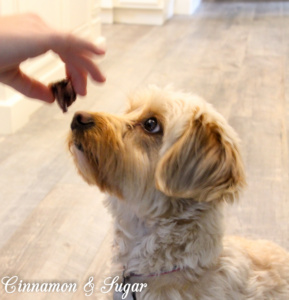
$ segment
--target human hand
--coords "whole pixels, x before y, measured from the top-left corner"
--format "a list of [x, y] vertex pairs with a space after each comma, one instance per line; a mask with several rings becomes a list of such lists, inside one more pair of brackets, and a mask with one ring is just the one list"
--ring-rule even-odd
[[61, 33], [48, 26], [41, 18], [36, 15], [30, 14], [24, 14], [22, 15], [3, 17], [0, 18], [0, 82], [10, 86], [28, 97], [39, 99], [50, 103], [54, 101], [54, 97], [49, 87], [23, 73], [20, 68], [20, 64], [27, 59], [35, 57], [51, 50], [57, 54], [65, 64], [67, 76], [72, 82], [75, 92], [80, 95], [86, 95], [87, 77], [88, 73], [96, 82], [104, 82], [105, 78], [93, 60], [94, 55], [103, 55], [105, 52], [97, 47], [92, 43], [68, 33]]

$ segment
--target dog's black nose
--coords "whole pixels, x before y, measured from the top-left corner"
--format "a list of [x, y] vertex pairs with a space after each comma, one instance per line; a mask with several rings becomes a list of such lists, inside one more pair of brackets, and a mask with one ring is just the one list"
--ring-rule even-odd
[[82, 112], [76, 112], [71, 123], [71, 130], [78, 129], [87, 129], [93, 127], [95, 124], [92, 115], [88, 114], [90, 113]]

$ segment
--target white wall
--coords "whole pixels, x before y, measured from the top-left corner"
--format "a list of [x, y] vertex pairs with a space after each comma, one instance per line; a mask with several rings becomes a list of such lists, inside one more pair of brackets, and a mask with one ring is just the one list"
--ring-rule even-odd
[[[97, 42], [101, 42], [100, 7], [100, 0], [8, 0], [0, 0], [0, 16], [3, 15], [15, 14], [27, 12], [33, 12], [38, 14], [50, 25], [58, 29], [72, 31], [80, 36], [86, 37]], [[9, 134], [14, 132], [20, 128], [29, 120], [29, 116], [43, 104], [41, 101], [33, 100], [27, 98], [10, 88], [0, 84], [0, 134]], [[62, 63], [53, 53], [48, 53], [40, 57], [24, 63], [21, 67], [29, 74], [45, 83], [51, 82], [65, 77], [64, 67]]]

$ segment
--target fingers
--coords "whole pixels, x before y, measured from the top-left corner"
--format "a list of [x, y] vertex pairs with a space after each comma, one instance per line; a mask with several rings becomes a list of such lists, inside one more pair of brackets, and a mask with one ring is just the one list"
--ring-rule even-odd
[[[105, 54], [105, 51], [96, 46], [92, 43], [85, 40], [77, 37], [71, 34], [61, 34], [57, 33], [53, 38], [53, 45], [52, 50], [57, 53], [66, 65], [68, 76], [72, 78], [75, 88], [75, 84], [81, 86], [82, 86], [82, 83], [78, 83], [73, 79], [77, 77], [83, 80], [85, 76], [82, 74], [90, 74], [93, 80], [100, 82], [105, 82], [106, 78], [102, 73], [97, 65], [93, 60], [93, 55], [101, 55]], [[78, 76], [76, 72], [80, 72]], [[83, 89], [80, 89], [82, 92], [83, 93]]]
[[82, 96], [85, 96], [87, 92], [87, 88], [86, 90], [87, 84], [87, 72], [83, 71], [83, 70], [76, 67], [72, 65], [66, 65], [66, 71], [67, 77], [71, 79], [73, 87], [76, 93]]
[[0, 81], [10, 86], [21, 93], [30, 98], [33, 98], [41, 100], [50, 103], [54, 102], [54, 97], [50, 89], [46, 86], [40, 82], [34, 79], [29, 77], [25, 74], [19, 69], [14, 69], [16, 70], [10, 70], [6, 72], [1, 74], [0, 79]]
[[79, 66], [80, 66], [88, 72], [92, 78], [94, 80], [101, 83], [105, 82], [106, 80], [105, 76], [102, 73], [98, 67], [92, 60], [87, 57], [83, 56], [81, 56], [77, 58], [77, 60], [76, 64]]
[[67, 43], [74, 47], [75, 51], [82, 51], [80, 52], [86, 51], [92, 53], [96, 55], [103, 55], [105, 54], [105, 50], [98, 47], [94, 44], [83, 39], [70, 35], [68, 37]]
[[76, 93], [82, 96], [86, 96], [87, 78], [88, 73], [92, 78], [94, 80], [101, 83], [105, 82], [106, 80], [105, 76], [101, 72], [96, 64], [90, 59], [85, 56], [72, 56], [65, 59], [69, 59], [65, 61], [63, 57], [60, 58], [65, 62], [66, 67], [66, 71], [67, 77], [71, 79], [74, 88]]
[[[104, 82], [106, 79], [93, 59], [94, 55], [102, 55], [106, 52], [99, 48], [92, 43], [77, 37], [71, 34], [60, 33], [54, 32], [48, 34], [49, 38], [45, 40], [41, 45], [41, 53], [50, 49], [57, 53], [63, 61], [65, 63], [68, 77], [71, 78], [76, 93], [80, 95], [86, 95], [87, 77], [88, 73], [96, 82]], [[0, 81], [10, 86], [28, 97], [39, 99], [46, 102], [51, 103], [55, 100], [51, 91], [47, 86], [23, 73], [19, 68], [18, 61], [14, 64], [15, 66], [0, 72]], [[37, 56], [38, 52], [31, 55], [28, 57]]]

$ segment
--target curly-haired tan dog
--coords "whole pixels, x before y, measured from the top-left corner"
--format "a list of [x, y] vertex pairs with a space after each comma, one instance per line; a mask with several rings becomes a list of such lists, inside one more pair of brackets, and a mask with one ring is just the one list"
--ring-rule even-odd
[[245, 177], [236, 134], [220, 114], [215, 111], [212, 106], [196, 96], [153, 87], [132, 97], [129, 108], [124, 115], [118, 116], [102, 113], [76, 113], [71, 125], [72, 130], [69, 139], [69, 145], [79, 172], [89, 184], [96, 184], [101, 190], [110, 193], [107, 203], [115, 221], [116, 261], [124, 266], [128, 283], [145, 282], [149, 285], [139, 293], [131, 293], [130, 299], [169, 300], [193, 299], [204, 300], [241, 300], [245, 299], [256, 300], [289, 300], [289, 256], [287, 252], [274, 244], [264, 241], [251, 241], [238, 237], [223, 238], [222, 216], [223, 203], [235, 201], [245, 184]]

